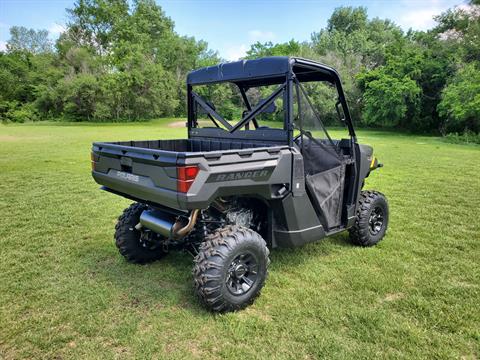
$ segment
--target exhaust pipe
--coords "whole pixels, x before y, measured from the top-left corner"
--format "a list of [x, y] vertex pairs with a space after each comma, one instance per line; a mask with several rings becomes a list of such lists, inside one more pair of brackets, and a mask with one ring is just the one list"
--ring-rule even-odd
[[177, 239], [183, 238], [189, 234], [193, 228], [197, 220], [198, 214], [200, 210], [196, 209], [191, 212], [191, 213], [187, 224], [183, 227], [179, 228], [181, 225], [179, 221], [178, 221], [174, 224], [173, 229], [172, 228], [174, 238]]
[[136, 227], [138, 231], [140, 227], [145, 227], [167, 238], [180, 239], [188, 235], [195, 225], [198, 215], [199, 210], [196, 209], [191, 212], [187, 225], [183, 225], [181, 220], [175, 220], [175, 217], [169, 214], [156, 210], [146, 210], [142, 212], [139, 223]]

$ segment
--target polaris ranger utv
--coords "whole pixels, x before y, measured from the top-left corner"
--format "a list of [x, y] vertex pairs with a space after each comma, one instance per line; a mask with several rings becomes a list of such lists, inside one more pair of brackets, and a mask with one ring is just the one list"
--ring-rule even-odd
[[[242, 309], [255, 300], [264, 284], [269, 263], [269, 250], [278, 247], [296, 247], [348, 229], [352, 243], [371, 247], [384, 237], [388, 222], [388, 205], [384, 195], [376, 191], [362, 191], [364, 180], [373, 170], [381, 166], [373, 155], [371, 147], [358, 144], [338, 73], [330, 67], [306, 59], [286, 57], [268, 57], [222, 64], [191, 71], [187, 78], [188, 114], [188, 139], [111, 142], [94, 142], [91, 157], [94, 180], [105, 190], [135, 201], [119, 218], [115, 231], [116, 246], [128, 262], [145, 263], [159, 259], [171, 249], [186, 249], [195, 256], [193, 271], [195, 291], [204, 305], [212, 311], [222, 312]], [[333, 114], [344, 128], [345, 136], [337, 140], [331, 138], [323, 125], [317, 98], [326, 95], [319, 84], [333, 89], [329, 122]], [[213, 103], [225, 95], [237, 95], [239, 111], [235, 114], [223, 103]]]

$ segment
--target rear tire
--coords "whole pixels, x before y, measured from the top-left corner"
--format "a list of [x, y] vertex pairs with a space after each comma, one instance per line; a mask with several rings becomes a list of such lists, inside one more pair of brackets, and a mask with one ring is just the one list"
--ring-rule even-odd
[[217, 230], [206, 238], [200, 246], [199, 253], [195, 258], [193, 272], [195, 292], [204, 306], [215, 312], [226, 312], [240, 310], [253, 303], [258, 296], [266, 280], [269, 262], [269, 251], [263, 238], [254, 231], [243, 227], [230, 225]]
[[160, 236], [150, 231], [138, 230], [134, 227], [139, 223], [140, 216], [143, 211], [147, 209], [146, 205], [139, 203], [132, 203], [123, 213], [119, 218], [115, 228], [115, 233], [114, 237], [116, 245], [120, 253], [128, 262], [142, 264], [152, 262], [159, 259], [166, 254], [162, 246]]
[[349, 231], [350, 235], [350, 239], [354, 244], [366, 247], [375, 245], [382, 240], [388, 227], [389, 213], [388, 203], [385, 196], [381, 193], [376, 191], [363, 191], [362, 190], [357, 208], [357, 214], [355, 224]]

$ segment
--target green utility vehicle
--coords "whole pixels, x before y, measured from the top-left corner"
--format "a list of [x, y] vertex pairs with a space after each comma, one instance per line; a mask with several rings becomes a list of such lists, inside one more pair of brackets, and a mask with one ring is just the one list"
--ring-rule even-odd
[[[365, 178], [375, 169], [381, 166], [373, 155], [372, 148], [358, 143], [338, 73], [330, 67], [306, 59], [286, 57], [269, 57], [222, 64], [193, 71], [187, 76], [188, 118], [188, 139], [109, 142], [97, 142], [92, 145], [92, 176], [105, 190], [135, 201], [119, 218], [115, 231], [115, 241], [120, 252], [129, 262], [146, 263], [159, 259], [172, 249], [185, 249], [194, 255], [193, 277], [195, 291], [207, 308], [219, 312], [238, 310], [252, 303], [264, 285], [269, 263], [269, 249], [299, 246], [348, 230], [352, 242], [361, 246], [373, 246], [384, 237], [388, 223], [388, 203], [380, 192], [362, 190]], [[326, 95], [319, 85], [332, 90], [330, 116], [338, 117], [338, 125], [343, 127], [345, 135], [338, 139], [331, 139], [323, 124], [321, 110], [317, 105], [317, 97]], [[215, 104], [214, 100], [226, 93], [238, 96], [238, 112], [232, 113], [223, 103]]]

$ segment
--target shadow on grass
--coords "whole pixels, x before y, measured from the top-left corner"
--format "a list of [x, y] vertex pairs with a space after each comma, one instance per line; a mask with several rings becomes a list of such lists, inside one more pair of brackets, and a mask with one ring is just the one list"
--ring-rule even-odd
[[128, 263], [120, 254], [116, 254], [107, 248], [89, 249], [84, 255], [86, 262], [83, 266], [89, 280], [98, 281], [101, 286], [107, 286], [111, 288], [111, 292], [127, 299], [126, 303], [139, 301], [147, 307], [152, 307], [157, 309], [170, 308], [180, 308], [187, 311], [202, 314], [209, 314], [201, 306], [194, 296], [191, 273], [193, 262], [191, 255], [179, 251], [170, 253], [158, 261], [145, 265]]
[[328, 256], [338, 251], [343, 251], [342, 248], [351, 248], [356, 247], [348, 240], [348, 232], [343, 232], [296, 248], [278, 248], [271, 251], [271, 258], [273, 267], [276, 264], [283, 266], [296, 266], [312, 259], [312, 257], [319, 258]]
[[[98, 249], [90, 249], [83, 254], [86, 261], [86, 272], [90, 280], [102, 282], [103, 286], [109, 286], [118, 296], [127, 298], [127, 303], [134, 303], [138, 305], [139, 301], [147, 307], [152, 306], [159, 308], [180, 308], [186, 311], [202, 316], [209, 316], [213, 314], [204, 309], [194, 295], [191, 271], [193, 264], [193, 259], [191, 255], [180, 251], [173, 251], [160, 260], [150, 264], [141, 265], [128, 263], [118, 254], [113, 254], [110, 248], [102, 247]], [[321, 261], [322, 258], [352, 247], [348, 240], [348, 233], [341, 233], [317, 242], [296, 248], [278, 248], [271, 251], [271, 269], [277, 272], [282, 269], [298, 267], [309, 261]]]

